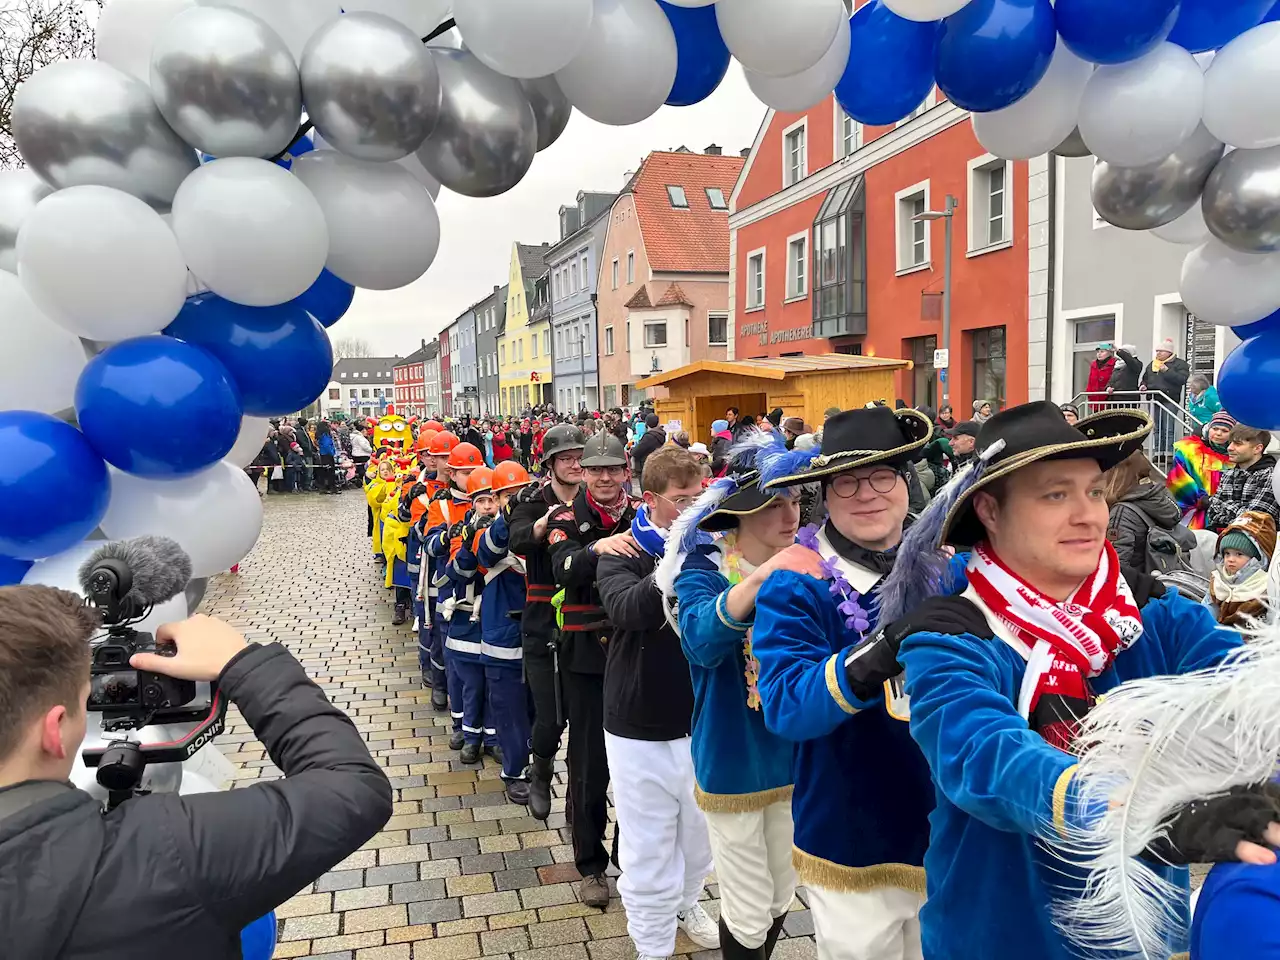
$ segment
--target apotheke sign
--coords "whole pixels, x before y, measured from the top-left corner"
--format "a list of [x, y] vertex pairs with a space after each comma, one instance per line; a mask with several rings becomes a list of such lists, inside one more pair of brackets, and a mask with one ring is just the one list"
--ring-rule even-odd
[[753, 336], [758, 336], [758, 344], [762, 346], [779, 343], [813, 339], [812, 328], [808, 326], [781, 330], [769, 331], [769, 326], [767, 320], [755, 323], [745, 324], [740, 327], [740, 337], [747, 338]]

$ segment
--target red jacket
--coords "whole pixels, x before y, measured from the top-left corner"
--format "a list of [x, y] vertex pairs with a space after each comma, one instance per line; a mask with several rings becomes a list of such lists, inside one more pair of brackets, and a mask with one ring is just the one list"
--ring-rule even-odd
[[1100, 400], [1104, 398], [1108, 386], [1117, 360], [1114, 354], [1101, 363], [1095, 359], [1090, 366], [1086, 391], [1092, 395], [1097, 394], [1092, 399]]

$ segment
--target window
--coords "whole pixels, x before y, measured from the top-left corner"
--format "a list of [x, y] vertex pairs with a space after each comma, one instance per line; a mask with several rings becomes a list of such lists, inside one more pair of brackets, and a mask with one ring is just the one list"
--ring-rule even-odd
[[689, 205], [683, 186], [666, 186], [669, 199], [672, 207], [682, 209], [688, 209]]
[[604, 331], [605, 355], [610, 356], [614, 355], [614, 328], [611, 326], [607, 326]]
[[749, 254], [747, 264], [746, 297], [746, 306], [747, 310], [761, 309], [764, 305], [765, 283], [765, 250], [758, 250]]
[[538, 355], [539, 341], [536, 333], [531, 340], [531, 359], [537, 359], [539, 354]]
[[911, 405], [918, 408], [923, 405], [936, 408], [936, 371], [933, 365], [933, 356], [938, 344], [937, 337], [932, 335], [904, 340], [903, 356], [913, 360]]
[[364, 378], [368, 378], [369, 374], [368, 375], [368, 371], [365, 371], [360, 375]]
[[626, 269], [627, 275], [627, 285], [635, 284], [635, 256], [634, 251], [627, 252], [627, 265]]
[[[813, 306], [813, 336], [826, 338], [866, 334], [866, 286], [865, 197], [862, 177], [858, 177], [840, 183], [829, 191], [816, 217], [812, 230], [814, 247], [810, 282]], [[838, 344], [835, 349], [839, 352], [844, 348]]]
[[579, 285], [578, 264], [576, 260], [570, 264], [569, 271], [570, 280], [569, 285], [569, 293], [576, 293], [578, 289]]
[[346, 371], [342, 371], [341, 373], [340, 371], [340, 378], [344, 380], [347, 376], [347, 372]]
[[838, 157], [843, 158], [852, 155], [860, 147], [859, 140], [860, 129], [858, 124], [837, 102], [835, 107], [838, 121], [836, 134], [837, 142]]
[[349, 390], [349, 397], [353, 399], [357, 398], [357, 391], [354, 387]]
[[803, 298], [807, 293], [808, 233], [789, 238], [787, 250], [787, 300]]
[[665, 321], [648, 321], [644, 325], [645, 348], [665, 347], [667, 343], [667, 326]]
[[806, 121], [802, 120], [783, 132], [783, 170], [784, 174], [783, 185], [789, 186], [803, 179], [807, 174]]
[[898, 217], [897, 227], [898, 241], [898, 273], [911, 271], [929, 264], [929, 233], [927, 221], [914, 219], [928, 210], [929, 186], [927, 181], [897, 193]]
[[505, 366], [507, 363], [507, 353], [506, 344], [501, 344], [499, 347], [501, 365]]
[[589, 264], [587, 252], [583, 251], [580, 256], [580, 268], [582, 283], [582, 289], [585, 291], [595, 285], [589, 279]]
[[613, 258], [611, 266], [612, 268], [612, 289], [617, 290], [619, 286], [619, 262], [618, 258]]
[[1011, 226], [1009, 218], [1012, 164], [989, 154], [969, 161], [969, 252], [974, 253], [988, 248], [1007, 245], [1011, 239]]
[[362, 388], [361, 391], [361, 399], [367, 399], [371, 396], [368, 388]]
[[971, 331], [972, 380], [975, 399], [991, 402], [995, 410], [1003, 409], [1006, 399], [1006, 351], [1005, 328], [1001, 326]]
[[328, 392], [328, 396], [330, 400], [340, 400], [341, 394], [340, 388], [330, 388]]
[[708, 313], [708, 344], [714, 346], [727, 345], [728, 339], [728, 313]]
[[550, 355], [551, 350], [550, 343], [550, 329], [546, 329], [542, 332], [543, 342], [543, 351], [544, 355]]
[[1081, 319], [1073, 322], [1072, 389], [1073, 394], [1084, 392], [1087, 386], [1090, 368], [1096, 357], [1095, 352], [1100, 343], [1115, 343], [1116, 325], [1114, 316], [1105, 317]]
[[710, 207], [714, 210], [728, 210], [728, 204], [722, 189], [717, 187], [709, 187], [705, 189]]
[[581, 347], [582, 355], [585, 357], [592, 353], [591, 340], [591, 327], [588, 320], [584, 320], [579, 340]]
[[556, 357], [562, 357], [566, 356], [565, 351], [564, 330], [557, 330], [556, 335]]
[[617, 405], [616, 401], [617, 397], [617, 390], [616, 386], [610, 385], [604, 387], [604, 401], [602, 405], [603, 409], [610, 409]]

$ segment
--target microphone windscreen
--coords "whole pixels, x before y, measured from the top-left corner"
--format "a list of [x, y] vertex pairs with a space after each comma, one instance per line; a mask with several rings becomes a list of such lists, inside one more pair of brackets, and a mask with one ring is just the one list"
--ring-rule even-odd
[[126, 598], [140, 607], [162, 603], [184, 592], [192, 572], [191, 559], [179, 545], [168, 537], [144, 536], [129, 540], [108, 542], [96, 550], [80, 567], [80, 581], [88, 594], [88, 580], [94, 569], [105, 559], [116, 559], [129, 567], [133, 577], [132, 588]]

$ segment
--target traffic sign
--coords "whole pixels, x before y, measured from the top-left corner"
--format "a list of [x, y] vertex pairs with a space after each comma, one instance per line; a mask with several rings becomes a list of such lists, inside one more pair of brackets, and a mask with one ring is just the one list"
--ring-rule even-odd
[[937, 370], [946, 370], [949, 366], [949, 349], [935, 349], [933, 356], [933, 367]]

